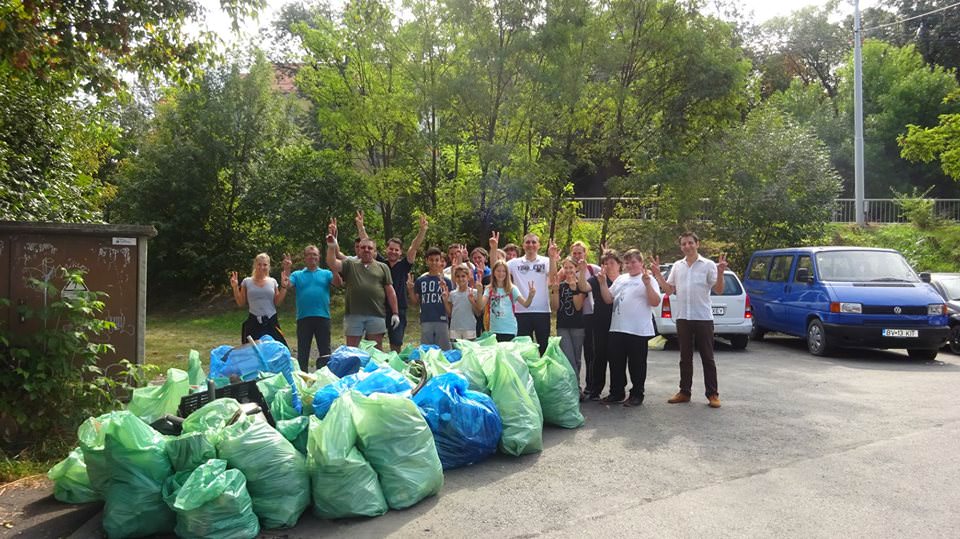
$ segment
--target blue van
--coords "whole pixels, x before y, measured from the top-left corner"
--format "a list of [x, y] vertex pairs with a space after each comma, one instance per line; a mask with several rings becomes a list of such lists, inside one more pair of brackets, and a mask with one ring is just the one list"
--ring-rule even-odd
[[751, 257], [743, 283], [751, 299], [754, 321], [754, 338], [761, 339], [766, 332], [774, 331], [805, 338], [808, 349], [813, 355], [824, 356], [836, 347], [857, 347], [906, 349], [911, 358], [934, 359], [949, 333], [947, 308], [943, 300], [930, 285], [918, 276], [897, 250], [855, 247], [807, 247], [756, 251]]

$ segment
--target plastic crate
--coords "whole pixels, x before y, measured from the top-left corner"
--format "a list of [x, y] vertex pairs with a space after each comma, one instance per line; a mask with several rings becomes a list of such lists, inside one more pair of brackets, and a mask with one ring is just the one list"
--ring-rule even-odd
[[[232, 398], [241, 403], [255, 403], [259, 406], [267, 421], [271, 426], [275, 426], [275, 422], [270, 412], [269, 407], [256, 384], [257, 380], [237, 383], [216, 389], [216, 398]], [[178, 410], [179, 417], [185, 418], [209, 402], [210, 400], [207, 390], [182, 397]]]

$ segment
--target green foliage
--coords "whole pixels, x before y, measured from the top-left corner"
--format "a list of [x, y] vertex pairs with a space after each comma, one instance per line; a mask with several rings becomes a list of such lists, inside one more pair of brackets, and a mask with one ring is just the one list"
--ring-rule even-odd
[[[907, 125], [907, 133], [898, 136], [898, 143], [901, 148], [901, 156], [910, 161], [927, 163], [935, 160], [939, 160], [944, 173], [955, 180], [960, 180], [960, 114], [956, 113], [939, 115], [937, 126], [926, 128], [911, 123]], [[960, 90], [953, 90], [943, 101], [950, 103], [956, 103], [960, 98]]]
[[101, 116], [97, 107], [65, 100], [41, 81], [24, 77], [13, 77], [8, 69], [0, 65], [0, 220], [88, 222], [98, 220], [100, 207], [99, 201], [103, 191], [101, 183], [96, 177], [99, 167], [109, 154], [117, 133]]
[[[145, 0], [130, 2], [94, 2], [89, 0], [66, 2], [51, 0], [8, 0], [0, 9], [0, 71], [10, 69], [18, 76], [56, 86], [63, 95], [69, 94], [78, 88], [93, 94], [111, 93], [125, 87], [124, 73], [133, 73], [147, 77], [158, 75], [177, 81], [186, 80], [200, 71], [201, 63], [208, 58], [217, 39], [208, 31], [192, 37], [186, 26], [203, 18], [204, 11], [199, 0]], [[224, 0], [220, 3], [236, 25], [240, 18], [253, 15], [266, 3], [261, 0]]]
[[943, 223], [933, 228], [921, 228], [913, 223], [877, 225], [863, 228], [844, 224], [830, 225], [829, 235], [833, 244], [891, 248], [899, 250], [916, 271], [947, 272], [960, 272], [960, 226], [952, 223]]
[[[60, 288], [53, 283], [31, 279], [31, 285], [45, 300], [42, 307], [35, 310], [21, 305], [17, 310], [27, 327], [36, 323], [37, 330], [13, 334], [9, 328], [0, 328], [0, 390], [5, 396], [0, 405], [0, 416], [14, 421], [17, 430], [0, 433], [0, 440], [5, 448], [27, 445], [47, 437], [65, 437], [84, 419], [117, 407], [129, 381], [141, 382], [148, 372], [124, 360], [119, 363], [115, 372], [106, 373], [97, 365], [103, 355], [114, 350], [112, 345], [97, 342], [97, 337], [115, 328], [114, 323], [97, 318], [104, 308], [103, 292], [87, 292], [60, 297]], [[62, 270], [62, 279], [83, 289], [82, 273], [75, 270]]]
[[156, 225], [159, 235], [151, 241], [150, 271], [152, 288], [172, 286], [178, 291], [197, 292], [209, 286], [223, 284], [230, 269], [245, 272], [254, 253], [270, 248], [278, 261], [283, 251], [301, 251], [304, 243], [317, 243], [323, 236], [327, 216], [348, 213], [359, 193], [354, 174], [336, 152], [314, 148], [298, 126], [304, 112], [303, 103], [273, 90], [273, 67], [259, 55], [247, 73], [242, 73], [238, 64], [210, 71], [198, 85], [173, 91], [156, 105], [156, 113], [138, 150], [120, 167], [120, 192], [113, 208], [112, 219]]

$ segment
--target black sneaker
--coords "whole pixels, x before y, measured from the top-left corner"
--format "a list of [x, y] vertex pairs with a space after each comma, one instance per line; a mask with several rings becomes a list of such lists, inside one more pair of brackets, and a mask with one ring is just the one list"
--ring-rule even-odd
[[628, 400], [624, 402], [623, 406], [628, 407], [633, 407], [642, 405], [644, 398], [642, 395], [637, 395], [633, 396], [630, 396]]
[[621, 403], [625, 400], [625, 396], [618, 396], [608, 395], [600, 399], [601, 402], [607, 404], [616, 404]]
[[590, 401], [596, 402], [601, 401], [601, 398], [599, 394], [589, 394], [588, 399]]

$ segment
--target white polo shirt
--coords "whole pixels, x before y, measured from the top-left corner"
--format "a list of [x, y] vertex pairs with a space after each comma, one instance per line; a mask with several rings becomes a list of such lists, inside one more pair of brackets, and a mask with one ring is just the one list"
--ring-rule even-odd
[[710, 295], [711, 289], [717, 281], [717, 265], [712, 261], [700, 255], [692, 265], [688, 265], [685, 258], [676, 261], [672, 267], [667, 282], [676, 288], [676, 302], [671, 305], [673, 319], [696, 320], [713, 320], [712, 305]]

